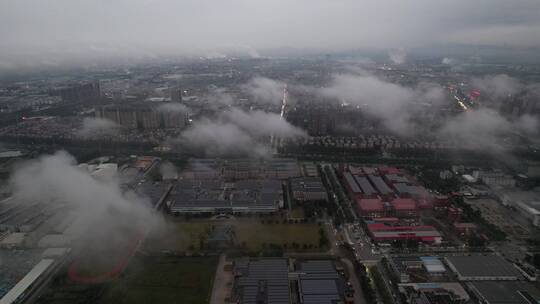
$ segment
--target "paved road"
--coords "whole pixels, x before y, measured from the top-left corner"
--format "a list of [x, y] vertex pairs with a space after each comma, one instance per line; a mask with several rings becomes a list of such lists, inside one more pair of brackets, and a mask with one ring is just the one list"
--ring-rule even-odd
[[356, 275], [353, 264], [350, 260], [346, 258], [342, 258], [341, 260], [346, 268], [349, 276], [349, 280], [351, 283], [355, 291], [354, 296], [354, 303], [357, 304], [362, 304], [367, 303], [367, 302], [364, 297], [363, 291], [359, 280], [357, 276]]
[[339, 245], [337, 237], [337, 233], [339, 233], [328, 221], [325, 226], [330, 245], [330, 249], [328, 253], [335, 256], [339, 256], [345, 267], [350, 281], [355, 292], [354, 295], [354, 304], [362, 304], [367, 303], [364, 297], [363, 291], [359, 280], [354, 269], [354, 264], [349, 260], [348, 255]]
[[359, 234], [360, 238], [358, 240], [354, 237], [355, 233], [354, 229], [352, 225], [345, 225], [344, 232], [354, 244], [353, 246], [357, 255], [357, 259], [361, 262], [367, 265], [371, 265], [377, 263], [381, 259], [381, 255], [377, 253], [374, 253], [374, 246], [371, 245], [371, 241], [370, 237], [366, 235], [362, 228], [358, 228], [356, 234]]
[[228, 283], [232, 283], [232, 272], [228, 272], [224, 270], [224, 266], [227, 264], [226, 259], [226, 254], [221, 254], [219, 258], [219, 262], [218, 263], [214, 280], [210, 304], [221, 304], [226, 303], [225, 299], [229, 296], [231, 291]]

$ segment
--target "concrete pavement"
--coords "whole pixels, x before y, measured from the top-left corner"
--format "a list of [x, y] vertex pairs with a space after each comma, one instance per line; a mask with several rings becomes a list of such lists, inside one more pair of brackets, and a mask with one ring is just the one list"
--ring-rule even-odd
[[216, 273], [214, 279], [212, 292], [210, 302], [210, 304], [221, 304], [226, 303], [225, 299], [231, 295], [231, 289], [233, 278], [232, 271], [225, 271], [224, 267], [227, 263], [226, 256], [223, 252], [219, 257], [219, 261], [217, 266]]
[[367, 303], [367, 302], [364, 297], [363, 291], [359, 280], [354, 269], [354, 265], [353, 264], [350, 260], [346, 258], [342, 258], [341, 260], [346, 268], [349, 279], [353, 287], [355, 292], [354, 295], [354, 303], [357, 304], [362, 304]]

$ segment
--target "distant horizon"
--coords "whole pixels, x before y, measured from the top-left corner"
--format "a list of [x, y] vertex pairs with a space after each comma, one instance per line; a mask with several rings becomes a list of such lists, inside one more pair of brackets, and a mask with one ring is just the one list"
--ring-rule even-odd
[[492, 46], [517, 49], [540, 47], [540, 3], [536, 0], [520, 0], [510, 2], [506, 0], [439, 0], [384, 1], [368, 0], [299, 0], [295, 1], [275, 0], [232, 0], [222, 1], [200, 0], [135, 0], [93, 1], [73, 0], [11, 1], [0, 1], [0, 70], [13, 70], [47, 66], [92, 64], [96, 60], [130, 60], [170, 56], [200, 56], [213, 58], [233, 53], [256, 57], [269, 50], [311, 53], [315, 51], [329, 53], [365, 50], [411, 49], [453, 45]]
[[[297, 58], [341, 60], [343, 59], [360, 60], [379, 63], [391, 63], [390, 53], [394, 51], [403, 52], [410, 64], [418, 60], [442, 60], [446, 58], [457, 59], [453, 64], [468, 63], [473, 58], [484, 64], [533, 64], [540, 63], [540, 47], [533, 47], [497, 45], [441, 44], [435, 45], [405, 49], [401, 48], [354, 48], [342, 50], [330, 50], [311, 48], [280, 47], [246, 51], [245, 49], [227, 49], [186, 53], [167, 52], [163, 53], [153, 53], [139, 49], [130, 54], [111, 52], [86, 53], [81, 50], [77, 52], [67, 52], [55, 51], [34, 53], [30, 50], [25, 53], [17, 54], [16, 58], [9, 60], [5, 59], [11, 55], [8, 51], [0, 55], [0, 78], [19, 75], [30, 75], [35, 72], [66, 72], [71, 70], [112, 68], [152, 63], [156, 64], [205, 59], [209, 60], [232, 59], [293, 59]], [[44, 56], [49, 58], [44, 60]]]

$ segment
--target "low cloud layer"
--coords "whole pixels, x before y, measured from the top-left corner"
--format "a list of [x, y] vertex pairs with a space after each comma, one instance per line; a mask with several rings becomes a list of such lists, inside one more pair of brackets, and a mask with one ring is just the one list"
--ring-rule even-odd
[[530, 116], [524, 116], [512, 121], [502, 116], [493, 109], [483, 108], [478, 110], [473, 110], [467, 111], [447, 121], [443, 126], [439, 132], [443, 138], [451, 139], [461, 144], [473, 149], [491, 149], [485, 152], [492, 152], [504, 149], [500, 137], [511, 132], [518, 132], [523, 134], [535, 136], [538, 135], [538, 121], [534, 118]]
[[498, 101], [511, 95], [514, 95], [525, 89], [525, 85], [520, 82], [520, 81], [505, 74], [500, 74], [498, 75], [488, 75], [483, 77], [477, 78], [473, 78], [471, 82], [472, 85], [486, 95], [486, 100]]
[[118, 134], [120, 130], [120, 126], [111, 120], [100, 118], [86, 117], [83, 121], [82, 127], [75, 133], [79, 136], [86, 138], [96, 138]]
[[196, 122], [188, 129], [181, 134], [177, 141], [182, 146], [204, 152], [207, 156], [239, 155], [261, 157], [269, 156], [271, 152], [269, 144], [271, 136], [283, 138], [293, 138], [306, 136], [303, 131], [291, 125], [283, 119], [277, 114], [260, 111], [255, 111], [247, 112], [234, 108], [218, 116], [215, 120], [205, 119]]
[[402, 135], [406, 135], [410, 134], [412, 126], [411, 121], [419, 107], [433, 107], [438, 105], [443, 102], [445, 95], [443, 89], [438, 85], [430, 83], [422, 83], [415, 87], [411, 88], [388, 82], [366, 72], [359, 74], [347, 74], [335, 75], [331, 83], [323, 89], [313, 89], [330, 98], [336, 98], [348, 104], [356, 106], [369, 115], [381, 121], [385, 127], [394, 132]]
[[275, 80], [263, 77], [255, 77], [246, 84], [242, 86], [242, 89], [248, 93], [254, 100], [256, 102], [272, 104], [280, 104], [283, 97], [283, 92], [285, 87], [285, 83]]
[[363, 70], [357, 70], [352, 73], [334, 75], [331, 81], [324, 88], [306, 87], [302, 88], [356, 107], [369, 117], [380, 123], [389, 131], [402, 136], [421, 136], [426, 135], [445, 140], [452, 140], [457, 143], [473, 148], [489, 151], [489, 149], [504, 150], [502, 139], [505, 135], [518, 133], [528, 137], [539, 136], [539, 118], [528, 114], [506, 115], [501, 114], [500, 109], [513, 101], [508, 99], [508, 95], [519, 95], [534, 101], [540, 99], [540, 92], [538, 84], [525, 84], [514, 78], [504, 75], [495, 75], [471, 79], [471, 86], [482, 91], [482, 101], [477, 108], [472, 108], [462, 113], [438, 116], [437, 120], [432, 120], [434, 114], [443, 109], [452, 108], [455, 102], [439, 84], [422, 82], [412, 87], [408, 87], [388, 81]]
[[149, 209], [144, 199], [132, 192], [123, 192], [120, 187], [119, 182], [115, 180], [100, 181], [91, 176], [86, 169], [78, 167], [74, 157], [63, 151], [50, 155], [46, 155], [34, 160], [25, 162], [14, 171], [10, 179], [10, 184], [15, 199], [21, 203], [33, 204], [38, 203], [47, 205], [50, 211], [58, 207], [66, 207], [76, 214], [76, 221], [80, 228], [81, 236], [100, 232], [109, 231], [112, 240], [115, 234], [123, 227], [129, 225], [136, 225], [143, 222], [147, 224], [154, 223], [155, 219]]
[[391, 50], [388, 55], [389, 55], [390, 60], [395, 64], [403, 64], [405, 63], [407, 58], [407, 54], [405, 50], [402, 48], [398, 48], [400, 49]]

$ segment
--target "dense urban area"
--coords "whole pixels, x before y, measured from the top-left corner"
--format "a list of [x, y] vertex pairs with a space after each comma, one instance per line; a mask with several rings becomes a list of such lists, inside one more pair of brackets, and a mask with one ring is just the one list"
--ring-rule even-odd
[[367, 62], [352, 54], [291, 56], [226, 56], [215, 58], [186, 58], [132, 65], [14, 75], [0, 79], [0, 304], [23, 303], [61, 304], [66, 303], [300, 304], [377, 303], [417, 304], [444, 303], [527, 304], [540, 303], [540, 141], [538, 118], [540, 114], [540, 65], [483, 62], [478, 58], [454, 59], [431, 55], [412, 55], [401, 61], [385, 54]]

